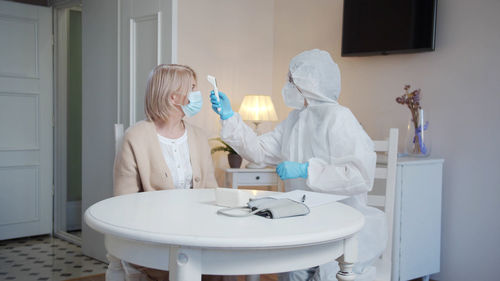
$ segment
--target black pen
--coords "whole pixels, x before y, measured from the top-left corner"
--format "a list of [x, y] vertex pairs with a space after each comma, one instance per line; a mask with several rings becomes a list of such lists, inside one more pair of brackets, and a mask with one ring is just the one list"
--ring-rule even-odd
[[305, 193], [302, 197], [301, 202], [305, 202], [306, 197]]

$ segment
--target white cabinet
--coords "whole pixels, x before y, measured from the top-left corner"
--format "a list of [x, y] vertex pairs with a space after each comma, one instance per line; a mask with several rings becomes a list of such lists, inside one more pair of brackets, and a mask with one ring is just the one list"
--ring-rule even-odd
[[253, 169], [249, 169], [239, 168], [237, 169], [231, 168], [226, 170], [226, 186], [236, 189], [240, 186], [270, 186], [277, 185], [279, 191], [279, 180], [274, 168]]
[[[398, 281], [409, 280], [421, 277], [428, 280], [429, 275], [440, 272], [441, 217], [442, 179], [443, 159], [418, 158], [398, 157], [396, 179], [393, 249], [392, 276], [392, 281]], [[274, 169], [226, 169], [226, 186], [234, 188], [247, 185], [277, 185], [279, 181]], [[375, 196], [381, 187], [376, 181], [373, 192]]]
[[397, 169], [394, 226], [392, 281], [409, 280], [420, 277], [427, 279], [429, 275], [440, 272], [441, 213], [442, 191], [442, 179], [443, 159], [411, 158], [398, 158]]

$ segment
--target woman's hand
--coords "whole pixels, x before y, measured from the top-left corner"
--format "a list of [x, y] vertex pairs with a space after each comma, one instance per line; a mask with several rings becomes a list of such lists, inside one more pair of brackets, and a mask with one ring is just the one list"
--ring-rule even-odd
[[[230, 102], [228, 98], [224, 93], [219, 91], [219, 96], [220, 102], [218, 101], [216, 96], [215, 95], [214, 91], [211, 91], [210, 99], [212, 104], [212, 109], [219, 115], [222, 120], [225, 120], [229, 118], [234, 115], [234, 113], [231, 107]], [[220, 111], [217, 110], [220, 108]]]

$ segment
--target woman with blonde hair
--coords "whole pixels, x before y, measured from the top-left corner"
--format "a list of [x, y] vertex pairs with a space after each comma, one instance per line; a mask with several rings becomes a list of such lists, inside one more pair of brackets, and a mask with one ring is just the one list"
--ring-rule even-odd
[[123, 139], [121, 148], [115, 160], [114, 173], [114, 195], [118, 195], [139, 192], [179, 188], [198, 188], [217, 187], [208, 139], [202, 130], [184, 121], [185, 116], [191, 117], [200, 111], [202, 106], [202, 97], [201, 92], [197, 90], [196, 74], [190, 67], [181, 65], [159, 65], [153, 69], [148, 80], [145, 98], [145, 112], [148, 119], [139, 122], [127, 130]]
[[[145, 100], [145, 111], [147, 119], [137, 123], [126, 131], [119, 151], [116, 156], [114, 167], [114, 196], [126, 194], [171, 189], [210, 188], [217, 187], [208, 139], [201, 129], [184, 121], [184, 117], [191, 117], [200, 111], [202, 106], [202, 95], [197, 89], [197, 81], [195, 72], [188, 66], [171, 64], [167, 65], [159, 65], [153, 69], [148, 79]], [[106, 276], [106, 280], [168, 280], [168, 272], [132, 265], [108, 254], [110, 262]]]

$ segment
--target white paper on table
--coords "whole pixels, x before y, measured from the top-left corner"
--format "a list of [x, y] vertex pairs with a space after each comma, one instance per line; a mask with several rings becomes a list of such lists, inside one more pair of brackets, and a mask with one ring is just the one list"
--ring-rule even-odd
[[305, 194], [305, 199], [303, 203], [305, 204], [310, 208], [315, 207], [329, 203], [339, 201], [349, 197], [347, 196], [337, 195], [331, 194], [314, 192], [301, 190], [295, 190], [293, 191], [265, 196], [262, 197], [270, 197], [278, 199], [285, 198], [293, 200], [298, 202], [302, 202], [303, 197]]

